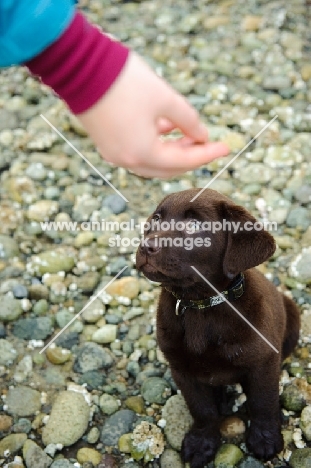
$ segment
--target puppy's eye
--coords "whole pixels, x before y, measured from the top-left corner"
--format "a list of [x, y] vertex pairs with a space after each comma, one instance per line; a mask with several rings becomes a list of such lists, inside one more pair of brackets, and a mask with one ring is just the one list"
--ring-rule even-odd
[[154, 214], [152, 218], [152, 220], [156, 222], [159, 221], [160, 221], [161, 217], [159, 214]]
[[187, 232], [193, 233], [195, 232], [199, 232], [201, 229], [201, 222], [197, 220], [188, 220], [186, 224], [186, 228]]

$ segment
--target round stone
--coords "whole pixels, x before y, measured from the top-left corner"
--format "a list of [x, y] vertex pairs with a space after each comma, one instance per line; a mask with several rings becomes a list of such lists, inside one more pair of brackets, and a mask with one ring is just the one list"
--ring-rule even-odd
[[82, 437], [87, 428], [90, 414], [90, 408], [82, 394], [72, 391], [64, 391], [59, 393], [52, 407], [51, 413], [47, 425], [43, 428], [42, 437], [43, 443], [46, 445], [53, 443], [59, 443], [65, 446], [69, 446], [73, 444]]
[[13, 415], [26, 417], [34, 414], [41, 409], [41, 395], [38, 391], [25, 386], [17, 386], [17, 387], [9, 389], [6, 400], [6, 404], [8, 407], [8, 412]]

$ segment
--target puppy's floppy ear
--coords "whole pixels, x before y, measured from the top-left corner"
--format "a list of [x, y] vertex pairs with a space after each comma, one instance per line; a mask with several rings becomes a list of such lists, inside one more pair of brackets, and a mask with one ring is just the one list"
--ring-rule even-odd
[[[225, 202], [222, 207], [222, 213], [223, 219], [228, 221], [231, 225], [231, 231], [227, 230], [227, 244], [224, 257], [223, 266], [223, 270], [226, 276], [231, 279], [241, 272], [250, 268], [257, 266], [269, 258], [274, 252], [276, 247], [274, 239], [269, 233], [263, 229], [257, 230], [253, 227], [257, 221], [247, 210], [240, 206]], [[238, 225], [233, 223], [240, 223], [236, 234], [233, 227]]]

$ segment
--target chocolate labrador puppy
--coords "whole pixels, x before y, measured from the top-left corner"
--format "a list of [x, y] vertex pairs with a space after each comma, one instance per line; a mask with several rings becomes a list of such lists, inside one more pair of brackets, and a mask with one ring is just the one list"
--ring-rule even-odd
[[200, 468], [212, 460], [221, 442], [219, 430], [220, 417], [217, 405], [217, 397], [221, 386], [240, 382], [246, 394], [250, 424], [247, 436], [247, 446], [259, 459], [268, 460], [283, 449], [281, 430], [279, 400], [279, 377], [282, 360], [292, 352], [298, 340], [300, 320], [298, 309], [292, 300], [278, 291], [255, 267], [269, 258], [275, 250], [275, 244], [272, 236], [256, 224], [256, 219], [245, 209], [214, 190], [207, 189], [191, 203], [192, 198], [199, 193], [195, 189], [167, 195], [146, 222], [150, 224], [145, 233], [145, 238], [138, 249], [136, 267], [149, 279], [161, 283], [162, 287], [157, 314], [157, 337], [159, 346], [170, 365], [173, 377], [184, 397], [194, 420], [193, 426], [184, 439], [182, 447], [182, 457], [193, 468]]

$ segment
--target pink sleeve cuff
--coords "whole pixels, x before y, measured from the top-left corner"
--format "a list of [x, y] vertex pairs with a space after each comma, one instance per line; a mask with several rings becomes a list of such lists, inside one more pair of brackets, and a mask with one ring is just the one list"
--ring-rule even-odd
[[51, 87], [67, 104], [73, 113], [78, 114], [84, 112], [96, 103], [110, 87], [121, 71], [128, 57], [129, 50], [120, 43], [111, 39], [100, 31], [97, 27], [89, 23], [81, 13], [76, 12], [72, 22], [59, 39], [37, 56], [25, 64], [32, 74], [40, 76], [43, 83]]

